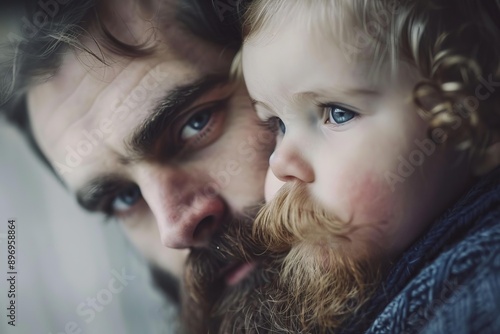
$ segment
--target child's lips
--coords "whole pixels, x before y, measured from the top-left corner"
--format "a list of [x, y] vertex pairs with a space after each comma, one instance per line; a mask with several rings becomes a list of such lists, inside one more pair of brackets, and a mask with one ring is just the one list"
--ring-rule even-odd
[[255, 268], [256, 264], [255, 262], [240, 262], [229, 265], [221, 271], [221, 275], [222, 275], [227, 286], [233, 286], [237, 284], [247, 277]]

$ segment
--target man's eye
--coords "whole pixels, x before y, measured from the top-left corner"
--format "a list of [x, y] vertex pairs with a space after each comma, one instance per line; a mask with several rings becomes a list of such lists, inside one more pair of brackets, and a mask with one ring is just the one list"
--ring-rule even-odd
[[210, 121], [214, 110], [209, 109], [205, 109], [197, 113], [190, 118], [186, 123], [181, 131], [181, 139], [184, 140], [189, 139], [195, 136], [201, 132], [207, 125]]
[[337, 106], [330, 106], [328, 107], [329, 113], [328, 122], [340, 125], [349, 121], [358, 116], [358, 113], [348, 109], [339, 107]]
[[137, 203], [142, 197], [140, 189], [137, 185], [133, 185], [128, 187], [117, 193], [117, 194], [112, 200], [110, 206], [110, 210], [113, 214], [117, 214], [122, 213], [127, 211]]

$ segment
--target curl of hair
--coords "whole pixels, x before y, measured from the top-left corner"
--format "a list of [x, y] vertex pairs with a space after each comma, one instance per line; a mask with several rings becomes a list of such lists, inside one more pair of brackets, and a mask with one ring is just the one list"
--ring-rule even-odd
[[[498, 19], [500, 15], [500, 1], [475, 1], [463, 0], [451, 2], [422, 0], [407, 11], [401, 34], [401, 55], [410, 59], [417, 67], [425, 79], [414, 88], [414, 102], [421, 109], [423, 117], [429, 121], [429, 135], [438, 128], [445, 132], [447, 142], [458, 150], [465, 151], [475, 163], [480, 164], [482, 153], [491, 142], [492, 134], [500, 134], [500, 48], [500, 27]], [[491, 86], [485, 85], [486, 81], [494, 84]], [[476, 169], [482, 169], [477, 164]]]

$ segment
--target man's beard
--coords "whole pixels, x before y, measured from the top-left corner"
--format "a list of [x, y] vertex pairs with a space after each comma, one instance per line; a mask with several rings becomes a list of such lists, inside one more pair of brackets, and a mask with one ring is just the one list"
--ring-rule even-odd
[[[188, 260], [185, 273], [185, 294], [183, 302], [183, 320], [190, 333], [311, 333], [335, 332], [348, 321], [350, 325], [356, 322], [354, 318], [379, 285], [384, 264], [381, 260], [382, 251], [368, 240], [354, 243], [349, 239], [355, 231], [351, 224], [341, 221], [311, 201], [305, 188], [297, 184], [286, 184], [271, 202], [267, 203], [259, 212], [254, 223], [249, 219], [233, 222], [224, 226], [218, 235], [213, 239], [209, 250], [193, 250]], [[224, 279], [225, 268], [232, 263], [240, 263], [254, 262], [258, 265], [244, 280], [233, 286], [227, 286]]]

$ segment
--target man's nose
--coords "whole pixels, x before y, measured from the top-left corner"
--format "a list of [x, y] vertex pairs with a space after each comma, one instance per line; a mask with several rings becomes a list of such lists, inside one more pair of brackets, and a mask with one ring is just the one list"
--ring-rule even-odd
[[315, 176], [313, 167], [306, 157], [307, 152], [300, 148], [296, 141], [290, 140], [285, 136], [272, 155], [269, 160], [271, 170], [278, 179], [284, 182], [295, 180], [307, 183], [311, 183], [314, 182]]
[[141, 187], [143, 195], [156, 220], [160, 235], [162, 244], [167, 247], [180, 249], [182, 248], [203, 247], [208, 245], [212, 236], [222, 223], [225, 217], [226, 206], [222, 198], [212, 191], [204, 191], [210, 185], [195, 181], [185, 172], [181, 170], [170, 170], [165, 167], [163, 171], [149, 174], [151, 179]]

